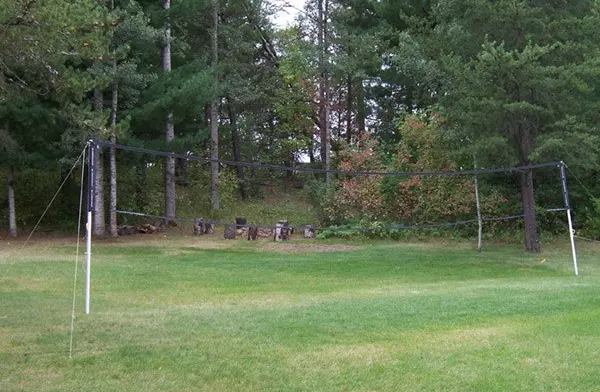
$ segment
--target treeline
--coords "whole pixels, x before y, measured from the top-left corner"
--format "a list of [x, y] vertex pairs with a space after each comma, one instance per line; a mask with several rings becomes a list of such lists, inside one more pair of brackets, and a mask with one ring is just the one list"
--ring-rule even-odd
[[[308, 0], [293, 26], [279, 31], [272, 23], [280, 2], [263, 0], [142, 0], [0, 1], [3, 10], [0, 16], [0, 162], [8, 184], [0, 211], [11, 235], [20, 227], [30, 227], [45, 207], [48, 191], [60, 184], [86, 142], [91, 138], [219, 159], [293, 166], [306, 159], [315, 167], [341, 169], [446, 170], [479, 167], [520, 166], [563, 159], [581, 182], [569, 182], [578, 228], [593, 236], [600, 236], [600, 208], [594, 196], [598, 193], [600, 44], [596, 29], [600, 21], [598, 1], [486, 0]], [[470, 179], [351, 179], [329, 175], [304, 181], [327, 224], [363, 221], [422, 223], [474, 216]], [[160, 168], [162, 175], [160, 213], [170, 218], [177, 216], [177, 193], [189, 185], [181, 175], [186, 172], [186, 160], [167, 159], [145, 162], [111, 151], [97, 155], [95, 234], [116, 233], [116, 203], [154, 212], [159, 204], [134, 191], [118, 192], [120, 177], [146, 178]], [[488, 215], [523, 214], [526, 250], [539, 250], [538, 229], [560, 227], [559, 219], [536, 218], [536, 207], [561, 205], [562, 195], [557, 175], [524, 171], [517, 174], [480, 179]], [[255, 187], [265, 173], [239, 169], [226, 171], [214, 162], [203, 176], [210, 209], [219, 211], [223, 197], [234, 195], [243, 200], [260, 196]], [[78, 179], [67, 180], [68, 194], [59, 200], [52, 219], [68, 221], [74, 217]], [[219, 178], [226, 179], [228, 194], [224, 195]]]

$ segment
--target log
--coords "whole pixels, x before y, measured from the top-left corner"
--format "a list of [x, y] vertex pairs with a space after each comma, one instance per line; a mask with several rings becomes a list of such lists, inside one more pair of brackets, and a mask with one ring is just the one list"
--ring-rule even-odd
[[258, 227], [249, 227], [248, 230], [248, 240], [256, 240], [258, 235]]
[[269, 237], [274, 234], [272, 229], [258, 229], [257, 237], [262, 237], [264, 238]]
[[119, 225], [117, 231], [119, 236], [128, 235], [137, 234], [137, 229], [135, 226], [123, 225]]
[[236, 238], [236, 228], [235, 230], [236, 225], [232, 224], [228, 224], [225, 226], [224, 237], [226, 239], [230, 239], [235, 240]]
[[152, 234], [158, 231], [158, 229], [156, 226], [149, 224], [142, 224], [138, 225], [121, 225], [117, 227], [117, 234], [121, 236], [123, 235], [144, 234]]
[[157, 230], [158, 229], [154, 226], [150, 224], [141, 224], [143, 225], [139, 225], [138, 230], [139, 233], [148, 234], [152, 234], [156, 232]]

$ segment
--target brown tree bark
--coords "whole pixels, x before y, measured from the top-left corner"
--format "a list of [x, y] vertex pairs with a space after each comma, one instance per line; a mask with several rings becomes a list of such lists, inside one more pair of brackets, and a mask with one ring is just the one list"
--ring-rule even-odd
[[[228, 105], [228, 112], [230, 123], [230, 127], [233, 153], [235, 162], [241, 162], [241, 153], [239, 136], [239, 132], [237, 126], [237, 119], [235, 111], [232, 105], [231, 100], [229, 100]], [[245, 184], [243, 168], [240, 166], [236, 166], [236, 172], [241, 199], [245, 201], [248, 198]]]
[[356, 87], [357, 93], [356, 92], [357, 100], [357, 120], [358, 134], [361, 135], [365, 132], [366, 128], [365, 124], [366, 112], [366, 107], [364, 93], [364, 88], [362, 84], [362, 80], [359, 79]]
[[[94, 200], [93, 235], [98, 236], [104, 236], [106, 233], [106, 227], [104, 201], [104, 155], [102, 149], [98, 148], [95, 152], [94, 169]], [[103, 93], [101, 89], [97, 88], [94, 91], [94, 101], [93, 105], [95, 111], [100, 112], [103, 110]]]
[[[118, 236], [117, 217], [116, 209], [117, 207], [117, 175], [116, 152], [116, 147], [111, 147], [109, 151], [109, 162], [110, 166], [109, 179], [110, 194], [109, 199], [109, 232], [111, 236]], [[118, 104], [118, 83], [115, 82], [112, 87], [111, 112], [110, 120], [111, 132], [110, 141], [112, 144], [116, 144], [116, 119]]]
[[347, 80], [347, 90], [346, 113], [346, 132], [345, 136], [347, 144], [350, 144], [352, 139], [352, 122], [353, 100], [353, 81], [352, 76], [348, 73]]
[[[109, 150], [109, 186], [110, 190], [109, 201], [109, 232], [112, 237], [118, 236], [117, 215], [116, 211], [117, 207], [117, 175], [116, 152], [116, 148], [112, 146]], [[112, 144], [116, 144], [116, 133], [118, 102], [118, 93], [119, 85], [116, 77], [118, 69], [117, 67], [116, 50], [113, 48], [113, 71], [115, 79], [113, 82], [111, 92], [111, 103], [110, 124], [111, 132], [110, 141]], [[114, 0], [110, 0], [111, 10], [115, 9]]]
[[213, 93], [214, 97], [211, 103], [211, 119], [210, 124], [211, 128], [211, 195], [212, 209], [217, 211], [220, 207], [218, 187], [219, 189], [219, 165], [217, 161], [219, 156], [218, 153], [218, 106], [216, 94], [217, 94], [218, 74], [217, 75], [218, 57], [218, 0], [213, 0], [213, 20], [212, 43], [212, 74]]
[[[172, 157], [166, 157], [165, 168], [165, 215], [167, 218], [167, 223], [171, 223], [173, 218], [175, 218], [175, 193], [176, 195], [175, 186], [175, 159]], [[164, 30], [164, 42], [162, 50], [162, 54], [163, 72], [171, 72], [171, 30], [170, 23], [166, 22]], [[173, 113], [168, 111], [165, 123], [165, 141], [169, 144], [174, 138], [174, 126]], [[168, 12], [171, 4], [170, 0], [164, 0], [163, 5], [163, 9]]]
[[[319, 30], [318, 34], [320, 79], [319, 82], [319, 111], [320, 133], [321, 146], [320, 150], [321, 160], [326, 170], [331, 169], [331, 155], [330, 140], [329, 117], [330, 108], [329, 107], [329, 81], [327, 65], [328, 61], [328, 28], [329, 0], [318, 0], [318, 8]], [[327, 173], [325, 178], [328, 185], [331, 181], [331, 174]]]
[[[524, 243], [526, 251], [531, 252], [540, 252], [540, 247], [537, 235], [534, 194], [533, 175], [532, 170], [530, 170], [520, 173], [520, 182], [522, 206], [524, 217], [524, 224], [525, 228], [524, 235]], [[531, 131], [526, 125], [518, 125], [516, 134], [519, 154], [519, 162], [522, 167], [530, 164], [529, 157], [533, 148], [533, 136]]]
[[17, 228], [16, 217], [15, 195], [14, 190], [14, 169], [11, 164], [7, 169], [7, 177], [8, 199], [8, 208], [9, 220], [8, 233], [9, 237], [17, 237], [18, 232]]

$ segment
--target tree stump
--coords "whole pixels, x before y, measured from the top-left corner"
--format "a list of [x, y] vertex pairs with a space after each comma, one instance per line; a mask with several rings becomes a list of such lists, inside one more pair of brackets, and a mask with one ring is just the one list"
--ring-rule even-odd
[[279, 223], [281, 223], [283, 226], [282, 234], [283, 238], [283, 240], [289, 240], [291, 237], [291, 232], [288, 221], [286, 220], [280, 220]]
[[247, 222], [246, 218], [241, 217], [237, 217], [235, 218], [236, 224], [236, 229], [240, 229], [247, 226]]
[[249, 227], [248, 230], [248, 240], [256, 240], [258, 235], [258, 227]]
[[215, 227], [214, 223], [205, 222], [203, 225], [204, 229], [204, 234], [214, 234], [215, 232]]
[[290, 235], [289, 234], [289, 224], [287, 220], [279, 220], [275, 227], [274, 236], [274, 240], [275, 242], [279, 242], [287, 240], [289, 240]]
[[308, 225], [303, 228], [304, 238], [314, 238], [315, 236], [315, 231], [314, 226], [310, 225]]
[[194, 224], [193, 231], [194, 235], [201, 235], [205, 234], [205, 230], [204, 225], [199, 217], [194, 220]]
[[235, 230], [236, 225], [232, 224], [228, 224], [225, 226], [224, 237], [225, 239], [229, 239], [234, 240], [236, 239], [236, 228]]

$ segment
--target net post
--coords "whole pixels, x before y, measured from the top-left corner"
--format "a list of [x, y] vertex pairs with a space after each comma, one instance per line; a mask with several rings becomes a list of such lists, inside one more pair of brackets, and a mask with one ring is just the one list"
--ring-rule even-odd
[[88, 181], [87, 204], [86, 240], [86, 269], [85, 292], [85, 315], [90, 313], [91, 261], [91, 248], [92, 228], [92, 224], [94, 204], [94, 175], [95, 169], [94, 165], [95, 155], [95, 150], [97, 147], [93, 140], [89, 140], [88, 143], [89, 152], [88, 157], [89, 160], [88, 165]]
[[[482, 218], [481, 214], [480, 201], [478, 185], [478, 176], [475, 172], [474, 179], [475, 196], [476, 202], [476, 207], [478, 226], [478, 240], [477, 251], [481, 253], [482, 245]], [[477, 166], [476, 161], [474, 156], [474, 169], [477, 170]]]
[[574, 270], [576, 276], [579, 275], [576, 250], [575, 244], [574, 233], [570, 203], [569, 198], [566, 178], [565, 163], [561, 160], [559, 164], [560, 170], [561, 181], [563, 192], [564, 202], [567, 215], [571, 246], [572, 250], [572, 254]]
[[478, 186], [478, 178], [475, 174], [474, 181], [475, 192], [476, 204], [477, 213], [478, 227], [478, 240], [477, 251], [480, 252], [482, 248], [482, 218], [481, 213], [480, 202]]

